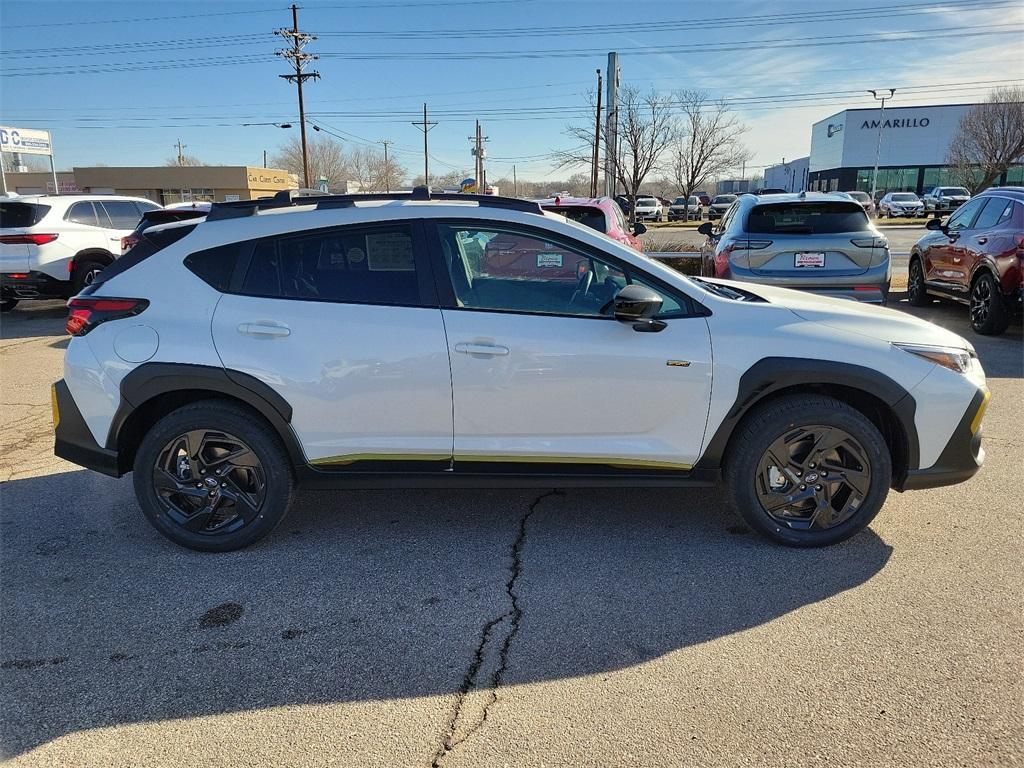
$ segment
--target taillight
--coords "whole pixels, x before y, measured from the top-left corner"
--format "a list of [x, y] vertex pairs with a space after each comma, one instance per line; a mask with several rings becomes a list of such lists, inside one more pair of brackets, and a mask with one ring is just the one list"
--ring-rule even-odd
[[16, 244], [41, 245], [55, 241], [59, 235], [55, 233], [26, 234], [0, 235], [0, 244], [7, 244], [12, 245]]
[[66, 332], [73, 336], [83, 336], [98, 325], [106, 321], [120, 319], [140, 314], [147, 307], [149, 302], [143, 299], [132, 299], [95, 297], [74, 297], [68, 303], [69, 313], [66, 323]]
[[885, 248], [889, 247], [887, 239], [883, 237], [884, 238], [855, 238], [850, 241], [854, 246], [865, 248], [874, 248], [872, 247]]

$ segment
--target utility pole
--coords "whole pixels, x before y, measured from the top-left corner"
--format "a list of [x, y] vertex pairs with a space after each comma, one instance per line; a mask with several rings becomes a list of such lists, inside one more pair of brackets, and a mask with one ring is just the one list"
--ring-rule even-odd
[[384, 148], [384, 177], [386, 189], [386, 192], [390, 193], [390, 169], [388, 155], [388, 149], [389, 145], [395, 143], [391, 140], [381, 140], [380, 142]]
[[267, 151], [265, 148], [263, 151], [263, 167], [267, 169]]
[[604, 185], [605, 195], [613, 197], [615, 193], [617, 173], [618, 103], [618, 91], [620, 80], [620, 70], [617, 52], [609, 52], [607, 68], [607, 94], [605, 144], [605, 180]]
[[513, 173], [513, 182], [514, 188], [513, 196], [518, 198], [518, 191], [516, 171], [516, 166], [514, 163], [512, 167]]
[[423, 133], [424, 161], [424, 183], [429, 190], [429, 166], [428, 139], [427, 135], [429, 131], [439, 123], [428, 121], [427, 114], [427, 104], [423, 103], [423, 121], [413, 121], [411, 124], [421, 129]]
[[884, 121], [884, 110], [886, 100], [890, 99], [894, 96], [895, 90], [890, 87], [888, 95], [878, 96], [879, 92], [872, 90], [867, 91], [876, 99], [881, 102], [879, 117], [879, 124], [876, 147], [876, 155], [872, 178], [871, 191], [872, 201], [877, 190], [877, 178], [882, 138], [882, 128]]
[[184, 158], [183, 149], [188, 147], [187, 145], [183, 145], [179, 137], [175, 146], [177, 149], [177, 163], [179, 167], [184, 165]]
[[320, 79], [319, 71], [303, 72], [303, 68], [308, 62], [318, 59], [318, 56], [302, 52], [304, 48], [310, 41], [317, 40], [316, 36], [299, 31], [297, 17], [298, 7], [294, 3], [291, 7], [294, 27], [275, 30], [275, 34], [279, 35], [291, 42], [291, 48], [277, 51], [277, 55], [284, 57], [291, 62], [295, 70], [293, 74], [278, 75], [282, 78], [297, 84], [303, 172], [303, 186], [310, 189], [310, 180], [303, 93], [303, 82], [307, 79]]
[[602, 73], [600, 69], [597, 69], [597, 93], [595, 127], [595, 131], [592, 154], [591, 183], [591, 197], [594, 198], [598, 196], [598, 179], [601, 111], [602, 105], [601, 101], [602, 95]]

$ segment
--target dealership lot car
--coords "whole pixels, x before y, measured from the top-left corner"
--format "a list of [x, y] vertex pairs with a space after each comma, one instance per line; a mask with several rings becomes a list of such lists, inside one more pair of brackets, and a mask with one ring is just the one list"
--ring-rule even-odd
[[144, 198], [94, 195], [34, 195], [0, 200], [0, 293], [3, 311], [10, 311], [22, 300], [70, 297], [93, 281], [99, 272], [121, 254], [121, 239], [131, 234], [145, 212], [160, 209], [158, 205]]
[[698, 197], [693, 195], [688, 198], [684, 197], [679, 197], [674, 200], [672, 204], [668, 207], [667, 216], [667, 221], [688, 220], [701, 220], [703, 213], [703, 207]]
[[637, 196], [635, 205], [634, 218], [639, 221], [647, 220], [656, 221], [660, 220], [662, 213], [662, 206], [658, 198], [651, 196]]
[[557, 197], [537, 201], [543, 209], [558, 214], [603, 233], [616, 240], [638, 251], [643, 251], [643, 245], [638, 236], [647, 231], [642, 223], [637, 222], [630, 228], [627, 223], [623, 212], [614, 199], [609, 197], [585, 198]]
[[704, 275], [807, 290], [835, 297], [878, 303], [885, 303], [891, 280], [891, 265], [887, 239], [874, 227], [857, 201], [837, 195], [800, 193], [757, 197], [750, 195], [740, 197], [718, 226], [706, 222], [697, 230], [708, 237], [702, 247], [702, 271]]
[[[841, 541], [869, 525], [892, 487], [901, 490], [957, 483], [975, 474], [983, 459], [980, 424], [987, 397], [984, 374], [970, 345], [957, 335], [900, 313], [766, 286], [685, 277], [584, 226], [544, 212], [533, 202], [485, 196], [440, 195], [421, 189], [410, 195], [332, 196], [217, 204], [205, 220], [152, 227], [139, 245], [69, 303], [65, 378], [54, 385], [55, 454], [116, 477], [132, 471], [139, 504], [156, 530], [183, 546], [206, 550], [238, 549], [267, 535], [286, 514], [296, 485], [330, 487], [706, 485], [724, 479], [741, 514], [758, 532], [785, 544], [816, 547]], [[644, 397], [628, 397], [641, 384]]]
[[708, 207], [708, 221], [722, 218], [736, 200], [738, 196], [729, 194], [715, 196]]
[[909, 192], [891, 192], [884, 195], [878, 203], [879, 216], [884, 217], [917, 217], [925, 215], [925, 205], [915, 193]]
[[948, 187], [936, 186], [925, 191], [921, 198], [927, 212], [950, 213], [966, 202], [971, 198], [970, 192], [965, 187]]
[[969, 304], [972, 329], [982, 334], [997, 335], [1006, 331], [1014, 312], [1020, 312], [1024, 285], [1024, 187], [1007, 187], [987, 190], [960, 207], [945, 223], [936, 218], [928, 221], [928, 231], [913, 247], [908, 267], [908, 299], [914, 306], [926, 306], [935, 296]]

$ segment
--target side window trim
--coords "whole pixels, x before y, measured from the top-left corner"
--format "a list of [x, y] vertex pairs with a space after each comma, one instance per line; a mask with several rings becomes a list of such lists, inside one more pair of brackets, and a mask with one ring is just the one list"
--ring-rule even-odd
[[442, 227], [462, 227], [480, 229], [491, 227], [501, 230], [512, 227], [526, 235], [556, 243], [570, 250], [579, 251], [583, 256], [605, 262], [631, 276], [649, 283], [657, 289], [675, 299], [685, 313], [666, 317], [664, 319], [685, 319], [710, 315], [709, 311], [689, 294], [670, 285], [641, 268], [619, 259], [613, 255], [583, 243], [572, 241], [548, 230], [524, 224], [484, 219], [424, 219], [432, 267], [436, 277], [437, 291], [441, 309], [571, 318], [589, 320], [615, 320], [610, 316], [602, 316], [535, 312], [512, 309], [500, 309], [465, 307], [459, 306], [453, 285], [443, 255], [441, 231]]

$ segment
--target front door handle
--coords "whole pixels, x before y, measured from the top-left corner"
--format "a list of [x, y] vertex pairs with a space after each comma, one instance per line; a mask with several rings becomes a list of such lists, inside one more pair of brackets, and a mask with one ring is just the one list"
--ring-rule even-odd
[[243, 334], [258, 337], [286, 337], [290, 335], [290, 329], [286, 326], [282, 324], [264, 323], [242, 323], [238, 325], [238, 331]]
[[472, 343], [459, 343], [455, 345], [455, 350], [461, 353], [473, 355], [502, 356], [508, 355], [510, 351], [508, 347], [499, 345]]
[[988, 238], [984, 236], [977, 238], [977, 243], [982, 245], [987, 243], [988, 242]]

